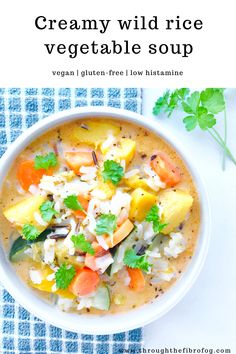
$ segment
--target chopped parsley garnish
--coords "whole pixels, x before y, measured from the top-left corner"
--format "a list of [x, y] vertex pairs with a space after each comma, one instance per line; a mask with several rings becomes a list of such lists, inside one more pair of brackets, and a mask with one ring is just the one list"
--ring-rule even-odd
[[40, 234], [39, 230], [33, 225], [29, 224], [25, 224], [22, 229], [22, 234], [25, 239], [28, 240], [32, 241], [36, 239]]
[[103, 214], [98, 217], [97, 220], [95, 231], [97, 234], [98, 235], [102, 235], [107, 234], [110, 236], [112, 236], [114, 231], [117, 227], [117, 217], [114, 215], [110, 213], [111, 214]]
[[45, 155], [37, 155], [34, 160], [34, 168], [37, 170], [42, 169], [46, 169], [46, 170], [50, 168], [51, 167], [55, 167], [58, 163], [57, 156], [52, 152], [49, 153]]
[[64, 203], [66, 207], [70, 208], [68, 209], [77, 210], [84, 210], [76, 195], [72, 194], [73, 195], [70, 195], [63, 200]]
[[70, 265], [62, 264], [55, 274], [56, 285], [58, 289], [67, 289], [72, 281], [75, 275], [76, 275], [76, 271], [73, 265]]
[[71, 239], [73, 243], [75, 248], [80, 250], [86, 253], [90, 253], [88, 254], [93, 255], [95, 254], [95, 251], [90, 242], [87, 241], [84, 235], [84, 234], [81, 233], [77, 235], [73, 235], [72, 234]]
[[44, 202], [43, 202], [39, 209], [40, 209], [40, 213], [42, 218], [45, 222], [50, 222], [52, 219], [54, 215], [58, 214], [56, 210], [54, 208], [54, 202], [50, 201], [46, 201]]
[[115, 185], [117, 185], [120, 181], [124, 175], [124, 170], [122, 166], [118, 163], [112, 160], [106, 160], [104, 163], [103, 168], [102, 175], [104, 182], [110, 181]]
[[123, 261], [125, 265], [131, 268], [138, 268], [146, 272], [148, 272], [151, 265], [147, 260], [147, 256], [146, 254], [142, 255], [137, 255], [134, 249], [131, 248], [126, 250]]
[[164, 229], [167, 224], [163, 223], [160, 222], [159, 211], [159, 209], [157, 205], [154, 205], [149, 211], [146, 216], [145, 221], [150, 222], [152, 222], [153, 226], [153, 228], [154, 232], [159, 233]]

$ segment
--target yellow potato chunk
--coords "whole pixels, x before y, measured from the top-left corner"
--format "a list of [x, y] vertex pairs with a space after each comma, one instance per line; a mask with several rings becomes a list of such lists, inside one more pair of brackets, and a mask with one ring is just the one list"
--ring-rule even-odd
[[35, 221], [34, 213], [36, 212], [40, 213], [39, 208], [44, 201], [46, 200], [46, 196], [36, 195], [34, 195], [23, 200], [14, 205], [7, 209], [5, 209], [3, 213], [5, 217], [6, 217], [20, 233], [24, 224], [30, 224], [36, 226], [39, 232], [45, 231], [44, 230], [46, 229], [47, 225], [45, 226], [38, 224], [36, 220]]
[[148, 189], [149, 189], [149, 187], [147, 183], [145, 178], [139, 178], [141, 177], [137, 174], [138, 175], [134, 175], [128, 178], [125, 178], [124, 181], [127, 186], [133, 189], [139, 188]]
[[110, 149], [112, 152], [112, 159], [118, 162], [122, 161], [120, 160], [125, 160], [128, 165], [132, 160], [135, 154], [136, 142], [131, 139], [126, 138], [122, 138], [122, 139], [118, 141], [117, 146], [113, 146], [110, 148], [106, 146], [103, 145], [102, 144], [100, 148], [103, 155], [108, 154]]
[[135, 153], [136, 143], [134, 140], [126, 138], [122, 138], [120, 142], [120, 146], [117, 150], [117, 156], [119, 159], [120, 160], [125, 160], [127, 165], [128, 164], [132, 161]]
[[111, 134], [115, 136], [118, 135], [120, 130], [118, 126], [108, 122], [98, 122], [90, 121], [92, 122], [87, 122], [86, 125], [89, 129], [85, 129], [80, 126], [76, 127], [76, 128], [73, 133], [74, 136], [79, 142], [84, 143], [95, 146], [95, 148], [96, 148], [107, 139], [108, 135]]
[[146, 191], [142, 188], [138, 188], [133, 191], [131, 195], [132, 199], [131, 198], [130, 218], [132, 220], [142, 221], [146, 217], [147, 213], [150, 209], [156, 202], [157, 201], [157, 197], [153, 194]]
[[163, 234], [167, 234], [174, 230], [179, 224], [185, 220], [187, 214], [190, 210], [193, 203], [193, 198], [188, 192], [180, 190], [175, 190], [168, 189], [170, 190], [165, 190], [159, 193], [159, 202], [161, 203], [162, 211], [161, 221], [168, 224], [162, 231]]
[[53, 292], [52, 289], [53, 285], [55, 284], [55, 280], [49, 280], [46, 278], [54, 272], [47, 266], [46, 265], [43, 269], [39, 269], [39, 273], [40, 272], [42, 277], [42, 281], [40, 284], [36, 284], [31, 281], [30, 282], [31, 287], [35, 288], [44, 292], [53, 293], [54, 293], [62, 297], [70, 299], [74, 299], [75, 297], [69, 290], [65, 289], [59, 289]]

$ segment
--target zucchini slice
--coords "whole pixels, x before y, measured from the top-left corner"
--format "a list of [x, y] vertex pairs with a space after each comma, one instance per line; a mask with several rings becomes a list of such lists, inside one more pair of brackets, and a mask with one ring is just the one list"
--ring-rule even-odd
[[98, 288], [93, 300], [92, 307], [93, 307], [100, 310], [109, 310], [110, 306], [110, 294], [109, 290], [107, 286], [102, 286]]
[[47, 229], [41, 233], [38, 237], [38, 238], [32, 241], [29, 241], [24, 239], [20, 236], [14, 241], [11, 247], [9, 254], [9, 258], [11, 262], [16, 262], [24, 258], [25, 254], [24, 253], [25, 250], [29, 248], [31, 244], [41, 242], [43, 242], [52, 231], [52, 229]]

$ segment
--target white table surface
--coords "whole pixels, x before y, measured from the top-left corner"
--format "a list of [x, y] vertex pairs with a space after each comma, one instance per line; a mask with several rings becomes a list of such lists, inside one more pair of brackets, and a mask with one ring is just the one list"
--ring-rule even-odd
[[[226, 164], [226, 169], [223, 173], [221, 168], [222, 152], [210, 135], [199, 130], [189, 133], [185, 129], [180, 118], [182, 114], [178, 114], [169, 119], [164, 116], [158, 118], [161, 124], [178, 136], [189, 151], [205, 181], [209, 196], [212, 215], [212, 237], [208, 257], [201, 273], [195, 284], [184, 298], [168, 314], [144, 328], [145, 348], [188, 347], [193, 348], [230, 348], [232, 353], [236, 353], [236, 230], [235, 226], [236, 218], [236, 166], [227, 159]], [[236, 156], [236, 89], [226, 89], [228, 125], [228, 144]], [[152, 116], [152, 108], [156, 99], [163, 93], [164, 89], [144, 89], [143, 115]], [[223, 135], [223, 127], [220, 123], [224, 120], [222, 116], [219, 120], [219, 127]]]

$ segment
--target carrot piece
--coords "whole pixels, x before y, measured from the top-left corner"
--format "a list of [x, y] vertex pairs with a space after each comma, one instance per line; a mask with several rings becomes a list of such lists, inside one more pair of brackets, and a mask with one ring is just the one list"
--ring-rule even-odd
[[126, 237], [128, 236], [133, 229], [134, 227], [133, 223], [128, 219], [126, 219], [121, 226], [119, 226], [113, 235], [113, 244], [110, 236], [106, 236], [105, 240], [109, 248], [111, 248], [118, 244], [119, 243]]
[[77, 198], [80, 203], [82, 206], [84, 210], [76, 210], [72, 213], [74, 214], [76, 218], [80, 218], [84, 219], [86, 217], [86, 213], [85, 212], [87, 211], [89, 203], [89, 198], [90, 197], [86, 198], [82, 196], [80, 194]]
[[69, 287], [69, 291], [70, 291], [76, 296], [80, 295], [82, 296], [86, 295], [95, 291], [99, 283], [99, 277], [97, 273], [97, 272], [85, 267], [84, 269], [78, 270], [76, 275], [72, 281]]
[[85, 260], [85, 265], [89, 268], [95, 271], [99, 269], [96, 264], [96, 258], [101, 257], [110, 252], [102, 248], [97, 242], [93, 242], [92, 244], [94, 251], [95, 249], [95, 254], [93, 255], [89, 255], [91, 254], [86, 253]]
[[17, 177], [20, 184], [24, 190], [28, 190], [31, 184], [38, 185], [43, 175], [52, 175], [53, 173], [53, 169], [51, 168], [47, 169], [49, 170], [44, 169], [40, 169], [36, 170], [34, 167], [34, 160], [27, 160], [20, 162], [20, 163], [17, 170]]
[[153, 170], [157, 173], [163, 183], [164, 182], [169, 187], [173, 187], [179, 183], [181, 179], [181, 176], [179, 171], [177, 167], [173, 165], [169, 158], [166, 154], [162, 152], [159, 152], [151, 158], [151, 160], [150, 164]]
[[80, 173], [80, 167], [83, 166], [90, 166], [94, 165], [94, 161], [93, 159], [92, 152], [66, 152], [65, 155], [65, 159], [67, 164], [75, 173], [79, 175]]
[[141, 270], [137, 268], [131, 268], [127, 267], [127, 270], [130, 277], [131, 278], [129, 286], [131, 289], [138, 292], [143, 290], [145, 287], [145, 279], [143, 274]]

